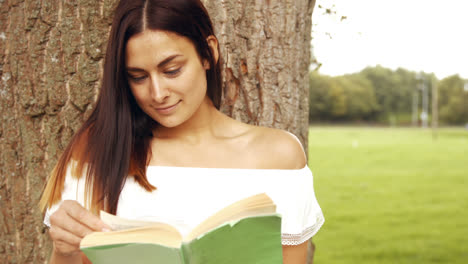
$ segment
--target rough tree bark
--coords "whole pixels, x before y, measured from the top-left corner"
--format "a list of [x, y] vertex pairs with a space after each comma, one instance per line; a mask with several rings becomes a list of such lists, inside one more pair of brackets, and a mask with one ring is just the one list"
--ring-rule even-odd
[[[46, 230], [42, 224], [42, 215], [37, 205], [47, 177], [70, 138], [86, 117], [93, 105], [99, 85], [103, 56], [113, 8], [118, 0], [0, 0], [0, 211], [0, 263], [46, 263], [51, 247]], [[285, 129], [297, 135], [307, 150], [308, 114], [308, 70], [310, 51], [311, 14], [316, 0], [251, 0], [247, 1], [217, 0], [204, 0], [216, 26], [223, 56], [225, 96], [222, 111], [245, 122]]]

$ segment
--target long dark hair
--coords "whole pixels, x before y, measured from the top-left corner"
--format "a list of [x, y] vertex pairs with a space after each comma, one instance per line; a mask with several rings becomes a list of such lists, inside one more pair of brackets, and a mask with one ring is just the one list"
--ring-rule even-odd
[[[133, 36], [146, 30], [160, 30], [173, 32], [188, 38], [194, 45], [200, 58], [209, 62], [211, 67], [206, 71], [207, 85], [207, 94], [218, 110], [220, 106], [221, 96], [221, 74], [220, 63], [216, 60], [207, 40], [210, 35], [214, 35], [214, 30], [207, 11], [200, 0], [121, 0], [116, 8], [106, 52], [102, 83], [98, 99], [91, 115], [74, 136], [62, 155], [53, 171], [42, 196], [40, 204], [43, 209], [51, 206], [61, 199], [67, 167], [71, 166], [73, 176], [78, 179], [86, 172], [86, 189], [85, 201], [90, 210], [96, 213], [101, 209], [116, 214], [118, 200], [128, 175], [132, 175], [141, 186], [148, 191], [156, 189], [147, 181], [146, 168], [151, 154], [150, 143], [152, 136], [152, 131], [158, 124], [141, 110], [130, 91], [125, 70], [125, 51], [128, 40]], [[92, 201], [86, 200], [89, 195]]]

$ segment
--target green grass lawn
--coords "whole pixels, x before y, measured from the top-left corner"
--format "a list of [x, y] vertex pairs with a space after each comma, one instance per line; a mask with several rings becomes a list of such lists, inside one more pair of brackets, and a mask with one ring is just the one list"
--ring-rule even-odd
[[433, 140], [431, 130], [404, 128], [321, 127], [311, 126], [309, 137], [309, 166], [313, 172], [316, 195], [324, 213], [326, 221], [323, 227], [313, 239], [316, 245], [315, 264], [357, 263], [468, 263], [468, 131], [461, 128], [440, 128], [437, 140]]

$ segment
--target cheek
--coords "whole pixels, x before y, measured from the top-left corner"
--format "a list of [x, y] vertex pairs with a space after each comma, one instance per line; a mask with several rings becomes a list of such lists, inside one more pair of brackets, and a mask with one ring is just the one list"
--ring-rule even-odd
[[143, 92], [132, 88], [131, 91], [132, 94], [137, 104], [143, 109], [145, 104], [145, 102], [149, 97]]
[[207, 88], [206, 74], [204, 69], [201, 67], [193, 71], [184, 82], [186, 82], [184, 86], [187, 94], [191, 94], [193, 96], [197, 98], [202, 98], [205, 96]]

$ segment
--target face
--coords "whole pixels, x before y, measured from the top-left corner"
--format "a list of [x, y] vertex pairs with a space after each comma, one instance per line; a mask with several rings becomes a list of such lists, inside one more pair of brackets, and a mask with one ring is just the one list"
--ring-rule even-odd
[[129, 39], [126, 50], [126, 65], [127, 77], [132, 93], [141, 109], [161, 125], [165, 127], [175, 127], [189, 120], [206, 101], [207, 84], [205, 71], [209, 68], [208, 64], [202, 62], [190, 40], [177, 34], [164, 31], [145, 30]]

